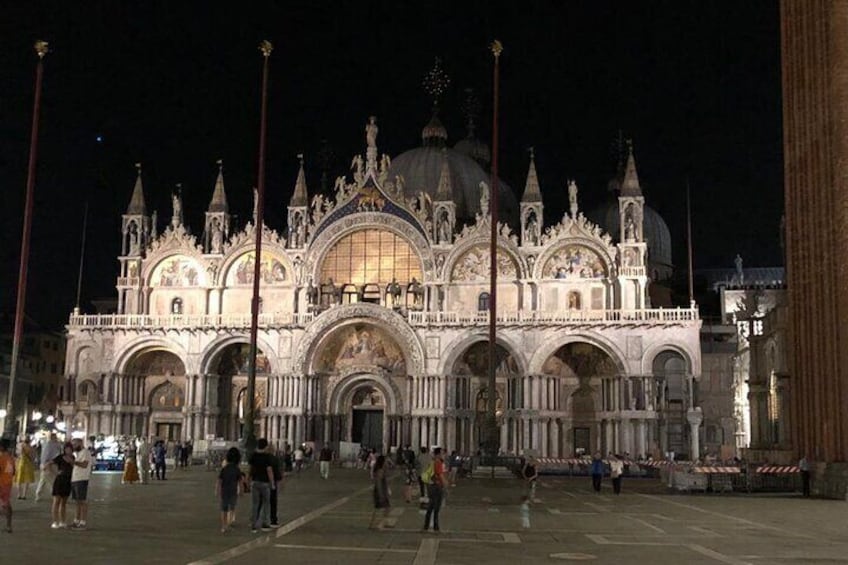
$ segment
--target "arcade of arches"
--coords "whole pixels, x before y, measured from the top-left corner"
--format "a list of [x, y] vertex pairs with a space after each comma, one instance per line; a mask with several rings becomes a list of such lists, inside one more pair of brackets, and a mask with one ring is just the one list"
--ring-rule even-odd
[[[364, 319], [333, 328], [313, 349], [310, 375], [278, 375], [261, 349], [257, 355], [256, 414], [257, 432], [277, 443], [305, 441], [355, 442], [380, 450], [399, 445], [441, 445], [468, 453], [477, 450], [488, 397], [488, 341], [482, 340], [469, 344], [453, 362], [450, 375], [426, 376], [409, 375], [405, 351], [389, 331]], [[556, 457], [600, 451], [636, 454], [686, 451], [689, 439], [685, 407], [695, 401], [696, 391], [682, 356], [677, 351], [664, 351], [654, 356], [652, 376], [623, 376], [620, 364], [596, 344], [574, 341], [558, 348], [542, 364], [540, 374], [524, 374], [517, 358], [505, 345], [497, 344], [496, 393], [497, 418], [501, 425], [501, 450], [505, 453], [535, 452], [541, 456]], [[151, 348], [133, 356], [122, 375], [103, 375], [99, 380], [87, 379], [77, 385], [77, 399], [88, 419], [86, 426], [121, 433], [156, 436], [171, 439], [217, 437], [233, 440], [242, 437], [245, 413], [249, 346], [244, 342], [225, 345], [211, 357], [209, 375], [187, 375], [183, 361], [172, 351]]]

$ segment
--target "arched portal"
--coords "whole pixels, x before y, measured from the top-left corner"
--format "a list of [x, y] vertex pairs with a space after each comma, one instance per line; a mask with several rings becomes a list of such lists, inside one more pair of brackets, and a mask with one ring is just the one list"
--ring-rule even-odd
[[[210, 384], [211, 405], [219, 408], [217, 434], [231, 440], [243, 438], [244, 418], [246, 411], [245, 397], [248, 377], [250, 350], [249, 343], [232, 343], [223, 347], [212, 359], [209, 365], [212, 375], [216, 376]], [[266, 406], [267, 390], [267, 377], [271, 370], [271, 362], [262, 350], [257, 350], [256, 364], [255, 409], [254, 413], [256, 434], [261, 437], [266, 434], [261, 416], [261, 409]]]
[[598, 412], [608, 399], [602, 398], [607, 389], [606, 383], [618, 374], [617, 366], [607, 353], [595, 345], [587, 342], [571, 342], [562, 346], [549, 356], [542, 366], [542, 375], [539, 380], [546, 400], [544, 408], [552, 410], [564, 410], [569, 417], [552, 424], [558, 427], [548, 437], [561, 437], [559, 445], [550, 445], [550, 452], [571, 455], [585, 455], [600, 449], [606, 449], [615, 443], [613, 438], [607, 438], [602, 432]]
[[661, 446], [662, 453], [673, 451], [677, 456], [686, 457], [689, 450], [689, 436], [686, 418], [686, 412], [689, 406], [695, 406], [697, 392], [694, 388], [694, 379], [690, 388], [687, 378], [687, 363], [683, 356], [676, 350], [665, 350], [655, 356], [652, 363], [652, 371], [656, 388], [655, 400], [659, 415]]
[[143, 350], [129, 360], [124, 370], [124, 380], [119, 386], [120, 390], [114, 392], [109, 396], [117, 399], [121, 405], [136, 405], [147, 409], [143, 414], [136, 412], [119, 416], [130, 421], [119, 427], [132, 433], [158, 437], [162, 439], [178, 441], [183, 439], [183, 409], [185, 402], [185, 382], [186, 368], [181, 358], [171, 351], [160, 348]]
[[454, 410], [469, 416], [457, 418], [453, 425], [454, 437], [448, 438], [448, 442], [466, 452], [475, 452], [480, 446], [483, 436], [490, 395], [494, 394], [496, 416], [501, 427], [501, 450], [516, 453], [520, 450], [523, 424], [515, 411], [523, 408], [524, 398], [522, 375], [517, 359], [510, 351], [500, 344], [496, 344], [495, 391], [490, 390], [488, 379], [489, 369], [489, 342], [479, 341], [470, 345], [453, 363], [451, 384]]

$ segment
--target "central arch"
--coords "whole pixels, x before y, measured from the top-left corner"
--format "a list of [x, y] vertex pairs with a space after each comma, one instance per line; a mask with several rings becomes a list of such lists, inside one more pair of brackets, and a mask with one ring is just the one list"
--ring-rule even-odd
[[338, 427], [335, 434], [340, 440], [359, 444], [368, 449], [376, 449], [378, 453], [387, 453], [389, 446], [393, 444], [393, 423], [397, 422], [402, 412], [402, 402], [400, 393], [388, 377], [380, 373], [378, 367], [370, 370], [344, 376], [341, 381], [328, 391], [330, 413], [336, 420]]

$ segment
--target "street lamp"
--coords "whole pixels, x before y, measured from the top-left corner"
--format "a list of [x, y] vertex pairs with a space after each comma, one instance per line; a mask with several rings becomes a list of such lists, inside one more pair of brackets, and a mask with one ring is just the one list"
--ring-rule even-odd
[[33, 412], [32, 417], [32, 421], [36, 422], [41, 420], [43, 415], [41, 412], [37, 410]]
[[48, 415], [45, 420], [46, 420], [46, 423], [50, 424], [54, 423], [55, 419], [56, 418], [52, 415]]
[[6, 418], [6, 417], [8, 413], [6, 409], [5, 409], [0, 408], [0, 418]]

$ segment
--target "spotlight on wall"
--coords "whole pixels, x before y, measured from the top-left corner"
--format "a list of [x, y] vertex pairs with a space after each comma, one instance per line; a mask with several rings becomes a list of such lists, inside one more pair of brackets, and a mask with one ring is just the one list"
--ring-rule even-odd
[[46, 420], [47, 423], [50, 424], [54, 423], [55, 419], [56, 418], [52, 415], [48, 415], [45, 420]]
[[32, 415], [32, 419], [33, 421], [37, 421], [41, 420], [42, 416], [42, 413], [39, 411], [34, 411]]

